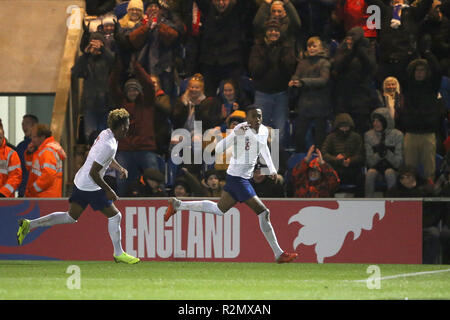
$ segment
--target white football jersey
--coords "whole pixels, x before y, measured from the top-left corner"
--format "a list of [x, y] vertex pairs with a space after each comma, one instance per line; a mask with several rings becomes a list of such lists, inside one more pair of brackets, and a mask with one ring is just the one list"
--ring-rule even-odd
[[[236, 135], [234, 131], [216, 145], [216, 154], [225, 152], [228, 148], [232, 147], [232, 154], [227, 171], [227, 174], [234, 176], [239, 176], [249, 180], [253, 176], [253, 172], [259, 156], [261, 155], [268, 167], [271, 174], [273, 174], [277, 172], [272, 161], [267, 143], [269, 132], [267, 127], [261, 124], [258, 133], [250, 129], [245, 130], [245, 134], [241, 135]], [[239, 124], [237, 127], [243, 127], [248, 126], [247, 122]]]
[[88, 154], [86, 161], [76, 174], [74, 179], [74, 183], [77, 188], [84, 191], [96, 191], [101, 189], [101, 187], [97, 185], [91, 177], [89, 173], [94, 162], [94, 161], [103, 166], [103, 167], [100, 171], [100, 176], [103, 177], [115, 156], [119, 142], [115, 138], [113, 132], [109, 129], [105, 129], [99, 134]]

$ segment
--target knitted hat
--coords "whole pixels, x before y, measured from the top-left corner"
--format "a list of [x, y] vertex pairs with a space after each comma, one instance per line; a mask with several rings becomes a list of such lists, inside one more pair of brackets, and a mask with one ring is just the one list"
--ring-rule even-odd
[[333, 128], [335, 129], [339, 129], [339, 128], [344, 126], [348, 126], [352, 128], [354, 127], [354, 122], [350, 114], [346, 113], [339, 113], [341, 114], [337, 114], [333, 123]]
[[272, 18], [265, 22], [265, 29], [266, 31], [270, 29], [274, 29], [280, 31], [281, 27], [281, 25], [278, 19], [274, 18]]
[[127, 7], [127, 11], [128, 11], [132, 8], [139, 9], [142, 11], [144, 11], [144, 6], [142, 0], [130, 0]]
[[133, 88], [137, 90], [142, 94], [143, 94], [143, 90], [142, 86], [138, 80], [133, 78], [132, 78], [128, 80], [127, 80], [124, 86], [124, 88], [125, 92], [129, 90], [131, 88]]
[[107, 15], [102, 18], [102, 24], [104, 25], [111, 24], [115, 24], [115, 20], [117, 19], [116, 16], [112, 15]]
[[246, 115], [246, 114], [244, 111], [240, 110], [236, 110], [230, 114], [227, 120], [227, 125], [229, 126], [231, 122], [236, 121], [240, 123], [245, 121]]
[[160, 171], [153, 168], [149, 168], [145, 170], [143, 175], [145, 180], [153, 180], [159, 183], [163, 183], [165, 181], [165, 177], [164, 176]]

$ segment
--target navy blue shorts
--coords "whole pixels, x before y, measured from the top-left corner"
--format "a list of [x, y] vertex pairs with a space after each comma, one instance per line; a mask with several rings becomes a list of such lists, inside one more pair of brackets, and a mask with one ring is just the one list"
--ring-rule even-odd
[[87, 191], [79, 190], [74, 184], [72, 193], [70, 199], [69, 197], [69, 202], [75, 202], [85, 208], [89, 205], [95, 210], [101, 210], [108, 207], [112, 205], [113, 201], [108, 199], [104, 190], [102, 189], [95, 191]]
[[223, 189], [230, 194], [236, 201], [240, 202], [244, 202], [247, 200], [256, 196], [256, 192], [251, 184], [249, 179], [246, 179], [241, 177], [233, 176], [226, 174], [226, 183]]

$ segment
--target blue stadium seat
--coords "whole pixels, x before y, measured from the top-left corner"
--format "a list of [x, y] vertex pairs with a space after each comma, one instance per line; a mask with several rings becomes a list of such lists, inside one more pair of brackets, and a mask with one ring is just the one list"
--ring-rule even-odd
[[170, 156], [166, 162], [166, 188], [172, 188], [178, 175], [180, 169], [180, 165], [178, 165], [174, 164]]
[[[443, 162], [444, 161], [444, 157], [439, 154], [436, 154], [435, 163], [435, 178], [437, 178], [440, 174], [440, 169]], [[424, 169], [422, 164], [420, 164], [417, 171], [421, 177], [424, 177]]]

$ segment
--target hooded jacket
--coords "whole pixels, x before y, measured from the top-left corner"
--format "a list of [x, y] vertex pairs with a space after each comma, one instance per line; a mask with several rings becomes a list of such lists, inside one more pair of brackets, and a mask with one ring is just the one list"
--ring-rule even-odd
[[[326, 138], [321, 149], [324, 161], [328, 163], [334, 168], [336, 169], [343, 166], [341, 160], [336, 159], [338, 154], [343, 154], [346, 158], [350, 158], [350, 166], [355, 167], [362, 166], [364, 162], [364, 150], [363, 139], [357, 132], [353, 131], [354, 123], [350, 115], [346, 113], [342, 113], [337, 115], [333, 124], [333, 131]], [[344, 126], [349, 126], [350, 130], [348, 136], [345, 137], [340, 134], [338, 128]]]
[[14, 151], [11, 147], [7, 146], [6, 139], [4, 138], [0, 146], [0, 193], [7, 197], [14, 197], [14, 193], [18, 188], [21, 182], [22, 178], [22, 172], [20, 159], [16, 151]]
[[[337, 173], [329, 164], [325, 162], [321, 165], [318, 162], [317, 157], [309, 162], [304, 159], [293, 168], [292, 173], [295, 196], [301, 198], [320, 198], [333, 197], [339, 186], [340, 180]], [[316, 181], [310, 181], [308, 178], [308, 170], [314, 169], [321, 171], [321, 177]]]
[[371, 52], [369, 40], [364, 37], [364, 30], [360, 27], [355, 27], [347, 32], [346, 36], [352, 37], [353, 41], [353, 47], [349, 50], [344, 42], [339, 46], [333, 59], [331, 72], [335, 85], [334, 93], [336, 96], [336, 113], [345, 112], [370, 115], [372, 106], [376, 104], [376, 94], [371, 88], [371, 83], [376, 67], [376, 63], [375, 56]]
[[61, 145], [51, 136], [46, 138], [36, 151], [30, 155], [26, 151], [25, 155], [25, 159], [27, 163], [27, 170], [30, 172], [25, 193], [25, 197], [45, 198], [58, 198], [62, 196], [63, 172], [63, 162], [66, 158], [66, 154]]
[[[408, 65], [407, 72], [407, 79], [403, 86], [404, 98], [404, 106], [399, 111], [398, 119], [399, 123], [399, 129], [406, 133], [414, 133], [419, 134], [436, 132], [440, 129], [442, 112], [444, 105], [442, 99], [438, 99], [438, 93], [441, 81], [441, 75], [438, 62], [432, 53], [429, 52], [425, 54], [425, 59], [418, 59], [414, 60]], [[427, 74], [426, 78], [422, 81], [416, 81], [414, 73], [418, 65], [426, 66]]]
[[377, 108], [371, 115], [371, 123], [377, 115], [383, 118], [386, 124], [386, 126], [383, 131], [385, 137], [384, 139], [385, 151], [386, 153], [383, 157], [383, 152], [375, 152], [373, 148], [381, 143], [382, 136], [382, 132], [379, 132], [372, 129], [365, 133], [364, 138], [365, 153], [367, 166], [370, 168], [374, 168], [384, 159], [389, 162], [391, 168], [398, 169], [403, 161], [403, 133], [395, 128], [395, 122], [390, 115], [388, 108]]

